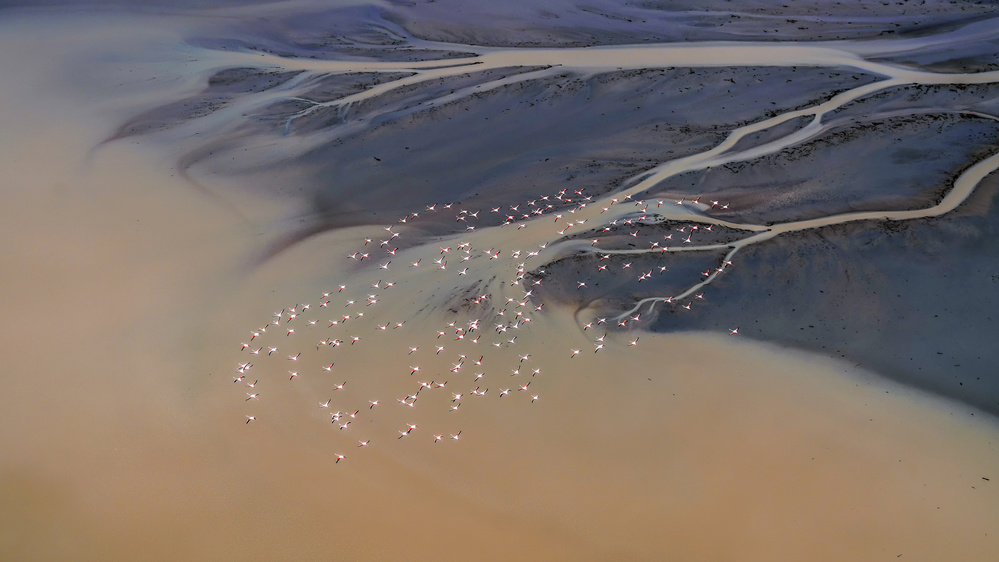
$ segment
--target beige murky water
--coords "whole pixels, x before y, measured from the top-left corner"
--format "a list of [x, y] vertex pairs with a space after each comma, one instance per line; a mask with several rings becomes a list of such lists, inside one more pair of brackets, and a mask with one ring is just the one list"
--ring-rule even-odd
[[[266, 334], [274, 345], [301, 340], [303, 376], [288, 382], [286, 353], [259, 360], [261, 401], [248, 403], [229, 373], [246, 357], [238, 344], [273, 312], [346, 282], [362, 288], [381, 278], [377, 270], [346, 271], [343, 255], [378, 227], [340, 231], [310, 239], [254, 270], [244, 267], [261, 247], [260, 226], [286, 213], [277, 203], [230, 197], [238, 209], [206, 197], [172, 174], [170, 159], [151, 144], [115, 143], [88, 157], [90, 149], [138, 104], [170, 90], [148, 90], [120, 100], [100, 96], [105, 80], [127, 80], [105, 56], [128, 45], [154, 45], [127, 55], [140, 58], [175, 41], [170, 29], [110, 25], [100, 34], [24, 20], [0, 33], [0, 67], [19, 80], [0, 82], [0, 159], [6, 200], [0, 211], [4, 332], [0, 401], [0, 557], [11, 559], [532, 559], [871, 560], [990, 560], [999, 549], [999, 425], [985, 415], [904, 389], [836, 362], [736, 338], [702, 334], [671, 336], [609, 336], [606, 350], [593, 354], [590, 333], [581, 333], [570, 311], [549, 308], [512, 347], [489, 351], [488, 396], [465, 398], [461, 411], [449, 412], [451, 389], [427, 391], [413, 410], [393, 403], [413, 387], [406, 346], [419, 342], [425, 369], [447, 374], [446, 358], [433, 356], [434, 332], [448, 320], [444, 311], [419, 309], [459, 278], [408, 273], [387, 306], [366, 309], [369, 329], [355, 347], [314, 351], [306, 334]], [[336, 430], [318, 404], [333, 396], [335, 408], [382, 400], [346, 432]], [[520, 393], [506, 373], [526, 351], [544, 372]], [[511, 244], [512, 230], [497, 230], [470, 237], [477, 249]], [[86, 73], [59, 56], [68, 49], [84, 61], [92, 51], [98, 72]], [[350, 381], [337, 395], [317, 369], [333, 356], [336, 382]], [[406, 319], [405, 328], [377, 333], [371, 325]], [[393, 437], [408, 422], [421, 427], [405, 440]]]

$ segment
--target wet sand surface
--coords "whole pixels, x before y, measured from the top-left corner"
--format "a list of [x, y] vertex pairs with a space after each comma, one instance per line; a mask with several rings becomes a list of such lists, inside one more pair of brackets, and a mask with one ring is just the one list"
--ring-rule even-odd
[[[423, 211], [438, 201], [460, 200], [467, 213], [573, 187], [567, 180], [478, 198], [455, 183], [419, 196], [406, 181], [346, 210], [323, 212], [321, 200], [347, 198], [306, 180], [327, 170], [308, 161], [335, 150], [313, 139], [265, 133], [222, 113], [166, 118], [160, 110], [203, 89], [206, 73], [247, 64], [244, 56], [195, 48], [189, 40], [230, 24], [172, 16], [18, 15], [0, 32], [0, 69], [20, 80], [0, 82], [0, 161], [4, 182], [1, 306], [7, 313], [0, 414], [0, 556], [11, 559], [466, 559], [989, 560], [999, 549], [999, 428], [994, 417], [979, 409], [901, 384], [849, 362], [766, 343], [797, 343], [780, 322], [750, 323], [778, 305], [760, 294], [768, 288], [786, 303], [813, 302], [813, 318], [834, 317], [799, 289], [775, 282], [766, 267], [787, 268], [782, 253], [810, 256], [814, 243], [792, 244], [787, 235], [746, 247], [744, 261], [706, 287], [708, 299], [696, 304], [699, 320], [663, 325], [687, 310], [659, 309], [652, 327], [635, 320], [621, 330], [610, 302], [684, 292], [695, 281], [671, 280], [649, 293], [641, 283], [590, 294], [576, 283], [598, 284], [599, 272], [571, 269], [585, 238], [557, 236], [549, 215], [504, 226], [500, 217], [467, 231], [458, 211]], [[911, 224], [974, 240], [988, 232], [992, 204], [976, 191], [957, 215]], [[848, 246], [840, 252], [847, 268], [900, 268], [918, 233], [888, 239], [883, 253]], [[668, 218], [680, 224], [731, 224], [739, 233], [774, 207], [716, 216], [683, 204]], [[165, 120], [162, 133], [122, 134], [124, 124], [151, 113]], [[863, 241], [860, 222], [803, 231]], [[341, 172], [348, 186], [365, 185], [374, 158]], [[652, 169], [610, 157], [606, 179]], [[396, 190], [397, 206], [422, 215], [403, 224], [380, 203]], [[708, 132], [682, 149], [687, 156], [708, 149], [726, 135]], [[231, 154], [255, 149], [272, 158], [253, 166]], [[502, 179], [505, 169], [482, 163], [464, 168], [465, 179], [491, 169]], [[389, 256], [378, 242], [398, 232], [398, 254]], [[383, 127], [374, 151], [394, 144], [391, 127]], [[972, 244], [953, 260], [990, 252]], [[254, 82], [240, 93], [274, 94]], [[954, 159], [983, 156], [969, 146]], [[347, 259], [353, 252], [371, 252], [369, 261]], [[848, 299], [864, 291], [846, 283]], [[823, 217], [845, 212], [831, 203]], [[565, 172], [538, 166], [541, 175]], [[896, 380], [913, 381], [900, 367]]]

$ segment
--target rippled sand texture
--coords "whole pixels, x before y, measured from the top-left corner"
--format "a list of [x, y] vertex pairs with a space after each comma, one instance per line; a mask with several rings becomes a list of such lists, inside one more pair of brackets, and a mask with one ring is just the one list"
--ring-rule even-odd
[[[999, 533], [999, 426], [987, 411], [999, 397], [988, 350], [963, 348], [986, 337], [994, 306], [974, 279], [989, 275], [997, 124], [994, 101], [996, 28], [987, 8], [964, 14], [936, 4], [908, 13], [834, 14], [805, 6], [791, 19], [746, 2], [742, 12], [680, 7], [553, 6], [550, 14], [519, 5], [459, 8], [445, 3], [412, 6], [360, 5], [318, 9], [308, 3], [124, 17], [90, 13], [6, 12], [0, 43], [0, 94], [4, 310], [8, 311], [0, 404], [0, 557], [14, 559], [703, 559], [708, 560], [993, 559]], [[921, 331], [875, 294], [889, 284], [901, 309], [924, 291], [938, 291], [947, 309], [976, 298], [974, 310]], [[820, 355], [765, 342], [822, 348], [798, 333], [798, 323], [843, 328]], [[977, 263], [966, 291], [952, 291], [939, 267]], [[941, 357], [906, 365], [899, 353], [937, 348]], [[896, 383], [859, 367], [886, 364]], [[822, 43], [770, 42], [770, 22], [781, 38]], [[963, 403], [913, 389], [928, 387]]]

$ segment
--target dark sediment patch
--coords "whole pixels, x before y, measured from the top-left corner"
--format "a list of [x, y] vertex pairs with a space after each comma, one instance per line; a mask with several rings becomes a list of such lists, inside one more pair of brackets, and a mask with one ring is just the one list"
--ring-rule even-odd
[[247, 67], [222, 69], [209, 77], [206, 93], [231, 94], [241, 94], [265, 91], [282, 84], [303, 71], [270, 71]]
[[397, 80], [413, 75], [413, 73], [387, 73], [365, 72], [350, 72], [328, 75], [315, 81], [314, 86], [302, 93], [299, 97], [317, 102], [326, 102], [335, 100], [364, 91], [380, 84]]
[[884, 62], [889, 62], [911, 66], [935, 72], [959, 73], [993, 71], [999, 69], [999, 64], [996, 60], [999, 53], [999, 41], [978, 41], [967, 44], [956, 50], [934, 51], [926, 53], [909, 53], [895, 57], [884, 59]]
[[[461, 90], [502, 78], [538, 70], [544, 67], [527, 67], [523, 68], [500, 68], [426, 80], [393, 88], [377, 96], [350, 104], [349, 112], [336, 105], [322, 108], [294, 120], [285, 132], [306, 134], [327, 129], [357, 118], [372, 119], [384, 124], [388, 120], [397, 120], [413, 114], [428, 110], [435, 105], [435, 101]], [[367, 90], [377, 85], [384, 84], [413, 75], [412, 73], [391, 73], [387, 74], [365, 73], [336, 75], [324, 78], [321, 84], [301, 97], [317, 101], [331, 101]]]
[[994, 175], [983, 181], [982, 191], [949, 217], [908, 221], [869, 221], [783, 235], [760, 245], [747, 247], [734, 258], [734, 267], [704, 290], [708, 306], [696, 307], [679, 323], [662, 316], [654, 329], [661, 332], [688, 329], [723, 330], [738, 327], [743, 336], [779, 342], [859, 363], [901, 382], [942, 394], [994, 413], [999, 413], [999, 377], [993, 367], [999, 360], [999, 349], [990, 341], [999, 328], [999, 264], [999, 212], [990, 204], [999, 178]]
[[241, 50], [272, 54], [284, 57], [309, 58], [319, 60], [352, 58], [404, 62], [466, 57], [475, 55], [458, 49], [412, 45], [410, 34], [385, 18], [386, 8], [379, 6], [344, 6], [314, 5], [281, 13], [272, 11], [268, 17], [234, 20], [228, 28], [220, 25], [213, 36], [194, 36], [187, 40], [191, 43], [206, 48], [225, 50]]
[[136, 116], [124, 123], [107, 141], [133, 136], [149, 134], [168, 129], [185, 122], [209, 115], [226, 106], [239, 95], [250, 94], [265, 91], [283, 84], [301, 72], [299, 71], [276, 71], [245, 67], [239, 67], [221, 70], [208, 77], [204, 89], [198, 93], [176, 102], [147, 111]]
[[671, 177], [650, 191], [650, 196], [699, 195], [728, 202], [729, 209], [713, 209], [706, 214], [727, 220], [765, 224], [808, 219], [851, 211], [900, 210], [928, 207], [940, 201], [959, 171], [993, 151], [999, 139], [999, 124], [990, 120], [946, 114], [920, 114], [869, 121], [857, 121], [833, 129], [818, 139], [749, 161], [732, 163]]
[[[599, 254], [581, 253], [561, 258], [529, 272], [525, 277], [527, 286], [531, 286], [534, 280], [542, 280], [541, 284], [533, 288], [539, 302], [550, 302], [562, 305], [574, 305], [580, 309], [590, 307], [606, 312], [608, 316], [619, 313], [631, 307], [635, 301], [648, 297], [668, 297], [683, 293], [704, 278], [704, 271], [712, 271], [721, 264], [724, 252], [679, 252], [613, 256], [604, 260]], [[656, 313], [663, 311], [661, 303]]]
[[826, 121], [831, 123], [851, 119], [870, 120], [874, 116], [888, 117], [905, 113], [913, 115], [937, 113], [961, 115], [963, 111], [969, 116], [976, 111], [999, 118], [999, 84], [964, 84], [924, 85], [914, 84], [890, 88], [851, 102], [833, 111], [826, 117]]
[[228, 105], [233, 98], [231, 95], [202, 93], [187, 98], [140, 114], [123, 124], [108, 138], [106, 142], [134, 136], [145, 135], [169, 129], [181, 123], [208, 115]]
[[753, 147], [757, 147], [782, 138], [802, 128], [810, 123], [814, 120], [814, 116], [802, 116], [781, 123], [770, 128], [747, 135], [740, 139], [730, 150], [732, 152], [739, 152]]
[[[696, 2], [653, 1], [623, 5], [619, 2], [596, 0], [582, 5], [569, 1], [544, 3], [511, 2], [479, 8], [476, 18], [461, 0], [440, 0], [429, 4], [398, 5], [384, 16], [413, 35], [428, 40], [506, 47], [577, 47], [604, 44], [631, 44], [651, 42], [698, 41], [740, 41], [833, 40], [915, 36], [960, 25], [996, 12], [996, 7], [985, 4], [954, 4], [944, 1], [930, 1], [917, 6], [906, 6], [903, 14], [895, 4], [799, 3], [777, 7], [770, 2], [754, 1], [734, 3], [722, 1]], [[519, 31], [515, 35], [509, 32], [514, 23]]]

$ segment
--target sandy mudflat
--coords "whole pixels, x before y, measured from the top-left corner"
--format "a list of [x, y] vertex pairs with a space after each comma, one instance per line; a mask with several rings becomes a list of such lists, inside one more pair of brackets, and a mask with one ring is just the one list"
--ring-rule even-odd
[[[912, 304], [935, 292], [956, 295], [948, 281], [920, 283], [950, 246], [955, 265], [989, 258], [990, 188], [976, 194], [953, 215], [919, 220], [885, 240], [859, 222], [813, 230], [746, 247], [731, 271], [706, 287], [691, 311], [673, 308], [600, 323], [607, 307], [684, 291], [728, 249], [675, 254], [670, 276], [638, 281], [635, 275], [662, 262], [656, 253], [579, 256], [605, 216], [631, 217], [607, 199], [657, 163], [706, 151], [729, 131], [818, 100], [838, 80], [869, 84], [836, 67], [795, 70], [812, 79], [759, 108], [778, 88], [738, 90], [742, 104], [651, 122], [651, 97], [667, 85], [714, 90], [727, 77], [719, 67], [624, 72], [577, 69], [432, 107], [447, 79], [356, 102], [355, 111], [287, 119], [319, 100], [287, 104], [293, 94], [358, 95], [379, 82], [373, 75], [337, 82], [277, 47], [282, 36], [251, 11], [212, 16], [17, 13], [0, 25], [0, 71], [20, 79], [0, 81], [0, 167], [3, 177], [0, 307], [6, 312], [0, 377], [0, 558], [23, 560], [418, 559], [991, 560], [999, 548], [999, 423], [974, 400], [922, 381], [871, 343], [859, 350], [879, 357], [895, 381], [857, 365], [857, 339], [787, 336], [823, 319], [890, 340], [892, 353], [946, 342], [947, 362], [963, 352], [959, 317], [924, 333], [903, 322], [932, 313], [919, 308], [897, 318], [877, 296], [879, 331], [839, 304], [902, 278], [899, 302]], [[659, 223], [617, 229], [608, 252], [681, 226], [718, 224], [700, 243], [712, 244], [790, 210], [746, 189], [741, 204], [716, 215], [685, 202]], [[834, 184], [817, 172], [824, 154], [838, 162], [862, 153], [859, 120], [841, 144], [750, 158], [757, 182], [782, 157], [794, 182], [820, 184], [800, 218], [842, 211]], [[961, 163], [988, 153], [993, 119], [940, 119], [956, 148], [929, 168], [944, 179], [884, 188], [877, 181], [859, 191], [877, 198], [916, 199], [956, 178]], [[388, 18], [349, 9], [326, 40], [298, 37], [294, 49], [330, 47], [325, 63], [350, 65], [391, 43], [373, 22], [405, 22], [418, 8], [396, 8]], [[492, 206], [510, 207], [572, 187], [607, 203], [609, 211], [566, 205], [562, 220], [489, 217]], [[410, 75], [390, 65], [502, 43], [496, 31], [465, 23], [480, 47], [420, 43], [367, 70], [384, 78]], [[696, 198], [699, 189], [732, 196], [734, 186], [692, 170], [659, 196]], [[585, 111], [587, 104], [611, 112], [642, 82], [641, 110], [603, 121]], [[749, 65], [728, 76], [737, 80], [793, 80], [787, 68]], [[925, 120], [904, 121], [912, 151], [938, 146]], [[455, 144], [451, 135], [489, 117], [502, 122], [480, 139]], [[452, 42], [455, 23], [442, 18], [408, 29]], [[575, 40], [621, 44], [627, 26], [619, 22]], [[740, 151], [778, 141], [796, 128], [784, 127], [737, 146]], [[580, 136], [598, 125], [623, 143], [607, 147]], [[845, 276], [863, 271], [840, 285], [823, 252], [834, 245]], [[875, 14], [847, 36], [876, 37], [884, 15]], [[602, 281], [596, 263], [612, 262], [620, 283]], [[987, 355], [975, 351], [977, 375], [989, 379]], [[522, 146], [515, 125], [520, 111], [530, 116]], [[503, 73], [459, 78], [470, 89]], [[816, 38], [830, 39], [834, 24], [817, 21]], [[266, 55], [236, 49], [237, 42], [268, 46]], [[585, 226], [556, 235], [566, 222], [586, 217]], [[717, 32], [738, 33], [746, 24], [732, 22]], [[811, 346], [814, 354], [768, 341]], [[564, 29], [553, 44], [574, 45]], [[806, 275], [828, 280], [797, 285]]]

